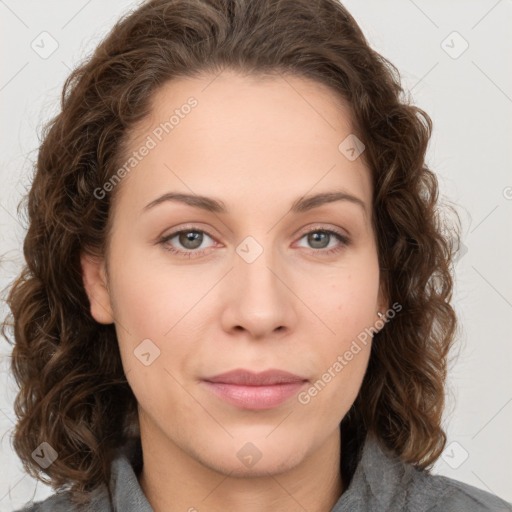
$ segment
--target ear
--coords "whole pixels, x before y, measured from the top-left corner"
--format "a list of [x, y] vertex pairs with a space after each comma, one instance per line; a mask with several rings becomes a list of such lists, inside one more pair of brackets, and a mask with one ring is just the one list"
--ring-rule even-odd
[[110, 299], [110, 293], [108, 289], [106, 275], [104, 259], [95, 257], [81, 252], [80, 258], [84, 287], [89, 299], [90, 305], [90, 311], [93, 318], [98, 322], [104, 324], [110, 324], [114, 322], [114, 316]]

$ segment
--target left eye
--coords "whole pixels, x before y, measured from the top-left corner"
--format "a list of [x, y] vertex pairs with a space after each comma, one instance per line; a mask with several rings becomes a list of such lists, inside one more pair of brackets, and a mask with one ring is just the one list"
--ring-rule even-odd
[[[206, 238], [214, 239], [203, 230], [190, 228], [175, 232], [161, 239], [159, 243], [167, 250], [172, 253], [185, 256], [189, 258], [199, 256], [209, 247], [198, 250]], [[330, 254], [342, 250], [345, 246], [349, 245], [349, 240], [340, 233], [332, 230], [319, 229], [315, 229], [302, 235], [299, 240], [306, 238], [308, 243], [313, 251], [323, 254]], [[171, 243], [175, 239], [185, 250], [177, 248]], [[337, 239], [337, 243], [329, 245], [333, 238]]]
[[300, 239], [307, 237], [307, 242], [311, 245], [313, 249], [318, 249], [335, 248], [338, 246], [334, 243], [334, 247], [329, 247], [329, 242], [331, 242], [334, 237], [337, 241], [342, 243], [342, 245], [348, 245], [348, 240], [343, 236], [339, 233], [331, 230], [325, 230], [317, 229], [304, 234]]

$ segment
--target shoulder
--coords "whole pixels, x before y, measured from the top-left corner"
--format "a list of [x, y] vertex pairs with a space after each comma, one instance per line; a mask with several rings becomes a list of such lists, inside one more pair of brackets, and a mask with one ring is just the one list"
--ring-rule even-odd
[[13, 512], [72, 512], [75, 508], [70, 499], [69, 492], [64, 492], [59, 494], [55, 494], [41, 501], [27, 503], [22, 509], [18, 509]]
[[424, 510], [430, 512], [456, 512], [464, 510], [466, 512], [512, 512], [512, 504], [491, 493], [457, 480], [446, 477], [412, 469], [410, 482], [407, 488], [411, 505], [416, 504], [418, 510]]
[[88, 503], [80, 505], [75, 504], [71, 498], [71, 492], [67, 490], [63, 491], [59, 491], [45, 499], [41, 501], [26, 503], [23, 508], [15, 510], [14, 512], [111, 512], [111, 505], [106, 493], [105, 486], [103, 485], [90, 492]]
[[132, 464], [138, 466], [142, 464], [142, 452], [140, 438], [130, 438], [125, 444], [116, 450], [111, 466], [111, 473], [109, 486], [104, 482], [87, 492], [87, 503], [77, 505], [72, 499], [71, 491], [66, 489], [60, 489], [44, 500], [36, 502], [30, 502], [14, 512], [111, 512], [116, 509], [123, 512], [134, 511], [140, 512], [152, 510], [140, 487]]
[[364, 507], [359, 510], [379, 510], [389, 512], [403, 511], [428, 512], [512, 512], [512, 504], [491, 493], [457, 480], [416, 468], [412, 465], [401, 460], [374, 438], [368, 438], [363, 448], [362, 455], [345, 499], [347, 506], [336, 511], [352, 510], [352, 502], [364, 502]]

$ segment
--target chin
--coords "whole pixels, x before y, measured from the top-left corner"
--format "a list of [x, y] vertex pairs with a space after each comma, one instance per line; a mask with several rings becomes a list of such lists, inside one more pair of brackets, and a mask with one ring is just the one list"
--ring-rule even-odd
[[231, 439], [226, 443], [210, 444], [209, 449], [200, 453], [196, 451], [195, 456], [196, 460], [203, 465], [221, 474], [236, 478], [257, 477], [267, 477], [271, 475], [278, 475], [291, 470], [302, 462], [307, 455], [303, 441], [298, 447], [296, 442], [288, 445], [262, 437], [254, 442], [249, 440]]
[[213, 465], [204, 462], [203, 464], [209, 467], [213, 470], [224, 475], [234, 478], [253, 478], [275, 476], [285, 473], [293, 469], [300, 464], [302, 458], [297, 458], [295, 454], [289, 454], [280, 457], [273, 454], [272, 457], [262, 458], [252, 467], [247, 467], [238, 461], [231, 458], [227, 458], [223, 460], [216, 459]]

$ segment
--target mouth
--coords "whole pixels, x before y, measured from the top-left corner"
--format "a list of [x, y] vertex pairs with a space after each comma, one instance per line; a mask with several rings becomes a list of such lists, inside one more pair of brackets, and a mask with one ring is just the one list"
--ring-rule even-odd
[[259, 373], [255, 373], [244, 369], [232, 371], [204, 379], [203, 383], [209, 391], [225, 401], [239, 408], [255, 410], [263, 410], [275, 408], [285, 402], [307, 384], [308, 379], [282, 370], [269, 370]]

